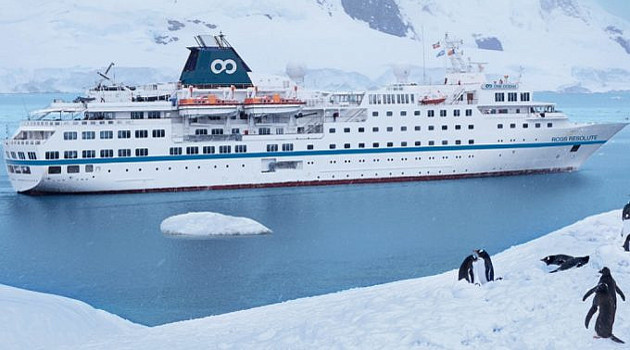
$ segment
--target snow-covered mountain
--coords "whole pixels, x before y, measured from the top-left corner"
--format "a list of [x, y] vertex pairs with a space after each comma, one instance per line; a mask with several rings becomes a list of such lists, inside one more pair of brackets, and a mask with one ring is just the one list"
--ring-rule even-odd
[[250, 0], [235, 1], [197, 0], [110, 1], [96, 2], [28, 0], [8, 0], [3, 5], [0, 20], [4, 49], [0, 51], [0, 92], [82, 90], [97, 81], [96, 70], [101, 70], [114, 61], [117, 80], [130, 84], [177, 80], [188, 53], [187, 46], [195, 45], [194, 35], [224, 33], [253, 70], [260, 73], [283, 74], [288, 62], [308, 66], [306, 82], [314, 87], [353, 89], [363, 89], [394, 81], [392, 66], [402, 64], [410, 66], [413, 79], [421, 81], [423, 60], [431, 81], [440, 81], [445, 61], [430, 47], [447, 33], [463, 40], [465, 54], [478, 62], [488, 62], [487, 72], [517, 77], [522, 67], [523, 82], [538, 90], [579, 90], [602, 91], [619, 89], [630, 90], [630, 22], [608, 12], [594, 0], [453, 0], [448, 2], [433, 0]]

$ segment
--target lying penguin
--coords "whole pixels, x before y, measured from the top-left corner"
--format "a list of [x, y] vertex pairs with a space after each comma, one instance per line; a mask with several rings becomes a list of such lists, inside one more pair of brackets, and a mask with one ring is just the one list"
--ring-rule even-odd
[[480, 284], [484, 284], [491, 281], [494, 281], [494, 271], [491, 259], [488, 253], [484, 249], [474, 250], [472, 255], [466, 257], [459, 269], [459, 276], [458, 280], [465, 279], [471, 283], [476, 283], [475, 280]]
[[569, 269], [573, 267], [577, 268], [582, 266], [589, 262], [590, 256], [579, 257], [575, 257], [562, 254], [554, 255], [548, 256], [540, 260], [546, 263], [546, 265], [557, 265], [559, 266], [556, 270], [550, 271], [552, 273]]
[[589, 323], [595, 312], [599, 311], [595, 326], [596, 338], [611, 338], [614, 342], [623, 343], [625, 342], [613, 335], [612, 330], [614, 322], [616, 310], [614, 296], [615, 292], [611, 295], [609, 286], [605, 283], [599, 283], [597, 286], [587, 292], [583, 299], [584, 301], [591, 293], [595, 292], [592, 305], [587, 314], [585, 320], [585, 326], [588, 330]]

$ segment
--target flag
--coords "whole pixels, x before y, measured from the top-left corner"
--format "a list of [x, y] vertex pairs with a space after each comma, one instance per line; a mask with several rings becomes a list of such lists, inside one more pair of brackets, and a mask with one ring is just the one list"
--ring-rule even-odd
[[442, 50], [441, 51], [440, 50], [436, 56], [437, 57], [443, 56], [445, 53], [445, 52], [446, 51]]
[[433, 49], [436, 49], [440, 47], [440, 42], [435, 42], [437, 43], [432, 44]]
[[449, 49], [447, 53], [448, 56], [450, 56], [454, 54], [455, 53], [454, 49]]

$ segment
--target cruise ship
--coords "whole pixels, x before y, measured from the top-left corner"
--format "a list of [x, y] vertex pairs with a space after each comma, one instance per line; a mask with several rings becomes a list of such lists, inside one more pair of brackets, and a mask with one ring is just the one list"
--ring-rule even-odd
[[13, 187], [18, 193], [89, 193], [171, 191], [430, 180], [568, 171], [577, 170], [591, 154], [624, 127], [624, 123], [610, 124], [573, 123], [553, 103], [535, 102], [533, 93], [507, 77], [489, 82], [481, 67], [463, 59], [460, 42], [446, 37], [440, 43], [447, 50], [450, 63], [442, 83], [426, 85], [406, 82], [403, 73], [397, 83], [375, 90], [359, 92], [308, 91], [299, 83], [300, 77], [269, 79], [254, 84], [251, 70], [224, 36], [196, 36], [197, 46], [192, 47], [178, 82], [138, 86], [128, 86], [112, 82], [105, 71], [99, 84], [71, 102], [54, 101], [45, 109], [33, 112], [3, 144], [7, 172]]

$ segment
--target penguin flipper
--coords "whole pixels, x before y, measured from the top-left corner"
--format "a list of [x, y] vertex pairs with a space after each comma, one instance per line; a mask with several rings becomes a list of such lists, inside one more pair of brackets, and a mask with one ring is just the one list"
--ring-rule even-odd
[[588, 326], [592, 317], [597, 310], [597, 306], [595, 305], [593, 305], [589, 310], [586, 316], [585, 321], [585, 326], [588, 330]]
[[585, 301], [591, 294], [595, 292], [598, 286], [596, 286], [594, 287], [588, 291], [587, 292], [584, 296], [582, 300]]
[[618, 286], [616, 286], [616, 290], [617, 292], [621, 297], [624, 302], [625, 300], [625, 296], [624, 294]]

